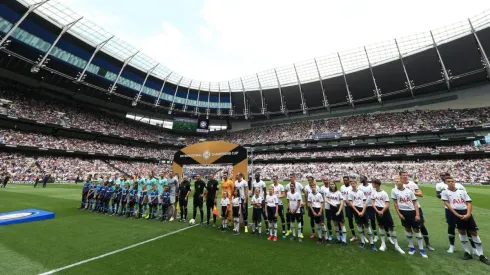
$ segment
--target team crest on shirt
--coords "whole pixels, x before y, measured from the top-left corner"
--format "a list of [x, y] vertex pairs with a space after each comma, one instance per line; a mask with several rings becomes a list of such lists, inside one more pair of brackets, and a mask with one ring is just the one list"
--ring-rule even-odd
[[207, 149], [205, 152], [204, 150], [203, 157], [206, 161], [207, 160], [209, 159], [211, 155], [209, 151]]

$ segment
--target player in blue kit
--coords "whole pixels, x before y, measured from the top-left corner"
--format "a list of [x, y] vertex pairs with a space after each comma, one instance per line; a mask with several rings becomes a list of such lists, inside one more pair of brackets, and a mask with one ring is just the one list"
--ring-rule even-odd
[[88, 210], [93, 210], [95, 205], [95, 199], [96, 191], [97, 187], [95, 182], [92, 180], [91, 179], [91, 183], [89, 187], [89, 191], [87, 196], [88, 202]]
[[96, 207], [95, 212], [100, 212], [102, 208], [102, 202], [103, 198], [105, 195], [105, 189], [104, 182], [100, 182], [100, 185], [99, 182], [97, 186], [96, 201]]
[[[122, 189], [120, 183], [120, 179], [118, 179], [115, 181], [116, 183], [113, 197], [112, 204], [112, 215], [118, 215], [119, 213], [119, 209], [121, 201], [122, 193]], [[119, 184], [117, 183], [119, 180]]]
[[121, 196], [121, 212], [120, 216], [123, 217], [125, 217], [126, 216], [127, 204], [129, 198], [130, 186], [128, 183], [125, 183], [123, 189], [122, 187]]
[[137, 183], [133, 183], [133, 187], [130, 189], [129, 194], [129, 199], [128, 197], [129, 205], [130, 209], [128, 217], [134, 217], [135, 211], [135, 205], [137, 204], [138, 198], [138, 185]]
[[167, 180], [165, 176], [165, 173], [161, 173], [159, 177], [157, 177], [157, 184], [158, 188], [157, 190], [159, 195], [158, 200], [159, 206], [159, 210], [162, 211], [161, 215], [163, 215], [162, 202], [161, 198], [161, 194], [163, 193], [164, 188], [167, 184]]
[[108, 180], [106, 182], [106, 190], [104, 202], [104, 213], [107, 214], [111, 212], [111, 207], [110, 202], [114, 193], [114, 190], [113, 183]]
[[149, 218], [147, 218], [151, 220], [155, 219], [158, 208], [158, 195], [157, 186], [156, 184], [152, 186], [150, 191], [149, 194]]
[[148, 204], [148, 193], [146, 189], [146, 185], [144, 185], [143, 184], [142, 189], [139, 193], [139, 206], [138, 204], [139, 212], [138, 219], [142, 219], [143, 218], [144, 210], [147, 208]]
[[87, 209], [88, 205], [88, 194], [90, 189], [91, 183], [92, 185], [91, 175], [89, 175], [82, 189], [82, 200], [81, 205], [79, 209]]
[[168, 215], [167, 211], [171, 204], [170, 199], [171, 193], [170, 195], [168, 184], [166, 187], [165, 185], [163, 192], [161, 193], [162, 209], [162, 214], [161, 221], [166, 221], [167, 219], [167, 215]]

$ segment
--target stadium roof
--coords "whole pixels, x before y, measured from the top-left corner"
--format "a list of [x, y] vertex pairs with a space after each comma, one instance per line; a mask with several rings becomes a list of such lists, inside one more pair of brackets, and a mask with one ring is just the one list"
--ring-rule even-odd
[[[168, 77], [169, 82], [175, 84], [180, 81], [180, 86], [185, 88], [198, 89], [200, 85], [210, 88], [210, 91], [227, 93], [236, 92], [264, 90], [303, 84], [333, 77], [343, 75], [342, 66], [345, 73], [357, 71], [398, 59], [401, 55], [405, 56], [420, 52], [432, 47], [435, 43], [439, 45], [467, 35], [471, 33], [471, 27], [468, 20], [463, 20], [444, 27], [432, 30], [433, 38], [430, 31], [396, 39], [385, 41], [308, 60], [289, 65], [267, 70], [256, 74], [221, 82], [207, 82], [184, 77], [175, 72], [148, 56], [126, 42], [113, 35], [91, 21], [86, 19], [58, 1], [50, 0], [34, 11], [39, 15], [60, 28], [81, 18], [68, 32], [72, 35], [88, 43], [94, 47], [108, 40], [102, 51], [122, 61], [136, 54], [129, 64], [134, 67], [146, 72], [154, 68], [152, 75], [162, 79]], [[490, 26], [490, 10], [469, 19], [476, 31]], [[26, 6], [41, 2], [40, 0], [19, 0], [19, 2]]]

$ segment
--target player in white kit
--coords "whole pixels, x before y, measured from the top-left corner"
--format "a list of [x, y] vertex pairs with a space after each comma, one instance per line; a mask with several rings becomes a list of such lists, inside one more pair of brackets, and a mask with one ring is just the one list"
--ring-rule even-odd
[[254, 189], [254, 194], [252, 197], [251, 201], [253, 209], [253, 213], [252, 217], [253, 223], [252, 232], [250, 233], [255, 234], [256, 232], [257, 227], [258, 229], [258, 237], [259, 239], [262, 235], [262, 224], [261, 224], [263, 209], [263, 199], [260, 195], [260, 189]]
[[[445, 207], [445, 212], [446, 222], [448, 225], [448, 237], [450, 245], [449, 250], [448, 248], [447, 253], [451, 254], [454, 252], [455, 236], [456, 225], [452, 223], [449, 223], [451, 213], [447, 207]], [[440, 183], [436, 184], [436, 195], [440, 200], [441, 198], [441, 194], [443, 191], [448, 189], [448, 185], [445, 182], [445, 177], [450, 177], [450, 174], [446, 172], [447, 173], [441, 173], [440, 175], [441, 179]], [[467, 235], [468, 237], [473, 250], [473, 254], [477, 255], [476, 254], [476, 249], [469, 231], [467, 231]], [[466, 191], [465, 187], [461, 184], [457, 183], [455, 185], [456, 189]]]
[[[308, 198], [309, 196], [312, 192], [313, 186], [316, 186], [314, 182], [314, 178], [310, 176], [308, 178], [307, 176], [308, 183], [303, 190], [304, 192], [306, 201], [308, 201]], [[310, 239], [314, 239], [315, 237], [315, 225], [313, 213], [311, 212], [311, 208], [307, 207], [307, 210], [308, 216], [310, 220], [310, 225], [312, 232], [310, 236]]]
[[[330, 182], [327, 177], [323, 177], [322, 182], [325, 184], [319, 188], [318, 192], [320, 193], [324, 196], [325, 206], [324, 210], [325, 214], [327, 230], [328, 230], [329, 241], [331, 241], [333, 237], [332, 234], [332, 215], [330, 211], [330, 206], [326, 201], [326, 196], [329, 192], [329, 188]], [[337, 235], [336, 233], [337, 239], [338, 237], [337, 243], [341, 242], [340, 236], [338, 233], [339, 228], [337, 226], [336, 231]]]
[[373, 186], [369, 183], [368, 184], [368, 180], [366, 176], [361, 175], [360, 178], [361, 184], [359, 185], [359, 189], [364, 193], [367, 203], [366, 212], [374, 237], [374, 242], [377, 242], [378, 240], [376, 225], [376, 214], [373, 207], [371, 197], [375, 190], [374, 190]]
[[266, 188], [266, 184], [260, 178], [260, 174], [256, 172], [254, 180], [252, 180], [252, 189], [259, 189], [260, 191], [260, 195], [263, 199], [263, 207], [262, 205], [263, 211], [262, 216], [265, 222], [266, 228], [266, 233], [269, 234], [269, 223], [266, 217], [266, 212], [265, 201], [267, 193]]
[[241, 207], [241, 200], [239, 192], [236, 188], [233, 195], [231, 203], [232, 205], [232, 211], [234, 226], [233, 233], [234, 235], [238, 235], [239, 233], [239, 228], [240, 224], [239, 222]]
[[324, 243], [328, 244], [327, 231], [324, 222], [324, 199], [323, 195], [316, 190], [316, 185], [312, 184], [311, 187], [311, 192], [308, 196], [308, 206], [312, 214], [312, 218], [317, 227], [318, 237], [318, 243], [320, 244]]
[[[288, 192], [291, 190], [291, 186], [295, 186], [295, 188], [296, 192], [300, 194], [301, 197], [303, 193], [303, 188], [302, 184], [296, 181], [296, 178], [294, 174], [290, 174], [290, 183], [287, 184], [285, 188], [286, 192]], [[288, 209], [288, 213], [286, 216], [288, 231], [287, 230], [286, 235], [287, 237], [291, 233], [290, 226], [292, 219]], [[301, 227], [299, 231], [298, 236], [299, 238], [303, 238], [303, 231], [304, 225], [303, 218], [301, 218], [299, 222], [301, 222]], [[303, 207], [305, 200], [302, 198], [301, 202], [300, 213], [302, 215], [304, 214], [304, 210]]]
[[243, 220], [245, 233], [248, 233], [248, 198], [249, 190], [247, 181], [245, 181], [244, 176], [242, 173], [238, 173], [236, 177], [235, 185], [235, 189], [238, 189], [240, 197], [240, 201], [241, 205], [240, 207], [241, 211], [240, 210], [241, 214]]
[[352, 190], [348, 196], [349, 203], [352, 208], [356, 222], [358, 226], [358, 230], [360, 237], [361, 243], [360, 248], [365, 248], [365, 241], [366, 237], [364, 235], [364, 229], [366, 229], [371, 247], [372, 250], [375, 251], [377, 250], [376, 246], [374, 245], [371, 227], [369, 227], [369, 223], [368, 218], [366, 214], [366, 208], [367, 204], [366, 199], [363, 192], [358, 189], [357, 183], [355, 180], [351, 180], [350, 185], [352, 186]]
[[351, 243], [352, 241], [356, 241], [357, 239], [354, 227], [353, 218], [353, 212], [352, 208], [348, 202], [348, 194], [352, 191], [352, 187], [350, 185], [350, 179], [348, 176], [344, 176], [343, 179], [343, 184], [340, 189], [341, 194], [342, 193], [345, 206], [345, 214], [347, 218], [349, 223], [349, 227], [351, 231], [352, 236], [354, 236], [350, 239]]
[[395, 208], [397, 213], [400, 218], [403, 225], [405, 229], [405, 234], [407, 238], [409, 245], [409, 254], [412, 255], [415, 253], [415, 250], [413, 242], [413, 232], [415, 233], [419, 247], [419, 251], [423, 258], [428, 258], [428, 257], [424, 250], [422, 234], [420, 232], [420, 221], [421, 219], [419, 211], [418, 202], [416, 197], [414, 193], [409, 189], [404, 187], [403, 181], [398, 181], [396, 186], [391, 192], [391, 197], [394, 203]]
[[279, 176], [274, 175], [273, 178], [273, 183], [274, 193], [278, 199], [279, 204], [278, 205], [278, 215], [281, 220], [282, 232], [282, 238], [286, 238], [286, 224], [284, 214], [283, 198], [285, 198], [286, 194], [285, 189], [283, 185], [279, 184], [278, 177]]
[[[323, 192], [325, 203], [325, 208], [329, 207], [329, 214], [331, 219], [334, 223], [336, 229], [337, 241], [342, 243], [343, 247], [347, 247], [346, 230], [344, 223], [344, 218], [343, 209], [344, 201], [343, 197], [341, 193], [338, 189], [334, 181], [330, 182], [327, 190], [324, 189]], [[327, 179], [324, 180], [328, 181]]]
[[[400, 171], [402, 172], [399, 172], [400, 180], [403, 184], [404, 182], [405, 188], [409, 189], [413, 192], [416, 197], [423, 197], [423, 194], [416, 183], [408, 180], [408, 173], [404, 171]], [[420, 201], [418, 201], [420, 217], [420, 223], [421, 227], [420, 230], [421, 232], [427, 248], [431, 251], [435, 251], [435, 249], [430, 243], [429, 238], [429, 234], [427, 229], [425, 226], [425, 219]]]
[[377, 217], [377, 221], [379, 226], [381, 243], [379, 250], [384, 251], [386, 250], [385, 237], [385, 232], [389, 230], [391, 238], [395, 246], [395, 250], [402, 254], [406, 253], [399, 247], [397, 238], [392, 217], [389, 209], [390, 205], [390, 198], [386, 192], [381, 189], [381, 181], [376, 179], [373, 182], [373, 186], [375, 190], [371, 197], [373, 206]]
[[267, 206], [266, 215], [267, 219], [268, 217], [269, 225], [269, 237], [266, 239], [269, 240], [277, 241], [277, 227], [278, 205], [278, 199], [274, 194], [274, 190], [273, 186], [270, 186], [268, 195], [266, 197], [266, 208]]
[[302, 216], [301, 211], [302, 197], [300, 192], [296, 191], [296, 186], [297, 185], [293, 184], [289, 186], [289, 191], [287, 192], [288, 210], [289, 217], [291, 225], [292, 236], [289, 240], [295, 240], [296, 236], [295, 226], [295, 222], [297, 222], [298, 234], [298, 241], [302, 243], [302, 239], [299, 234], [302, 232]]
[[470, 248], [466, 231], [469, 231], [476, 247], [477, 254], [481, 262], [487, 265], [490, 265], [490, 261], [484, 256], [480, 237], [477, 232], [478, 228], [472, 214], [472, 201], [466, 191], [457, 189], [454, 179], [449, 176], [445, 177], [445, 182], [449, 187], [441, 193], [441, 197], [444, 202], [444, 204], [450, 212], [449, 223], [456, 226], [459, 232], [459, 236], [465, 251], [464, 255], [461, 259], [468, 260], [473, 258], [470, 252]]

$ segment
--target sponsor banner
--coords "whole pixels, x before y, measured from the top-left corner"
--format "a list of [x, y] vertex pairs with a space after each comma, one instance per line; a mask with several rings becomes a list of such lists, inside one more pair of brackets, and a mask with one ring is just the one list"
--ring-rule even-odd
[[15, 211], [12, 212], [0, 213], [0, 227], [5, 225], [21, 223], [52, 219], [55, 217], [55, 213], [41, 210], [37, 209], [27, 209], [23, 210]]

